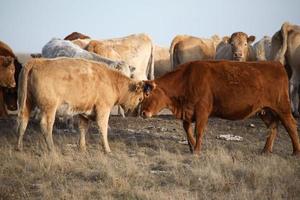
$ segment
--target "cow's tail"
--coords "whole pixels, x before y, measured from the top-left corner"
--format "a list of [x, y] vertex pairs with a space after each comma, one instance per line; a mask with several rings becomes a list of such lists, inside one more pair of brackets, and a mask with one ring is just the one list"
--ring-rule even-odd
[[153, 43], [151, 40], [151, 52], [149, 60], [149, 65], [148, 63], [149, 68], [148, 79], [153, 80], [155, 78], [154, 75], [154, 62], [155, 64], [154, 58], [154, 54], [155, 48]]
[[27, 96], [28, 78], [29, 73], [31, 70], [34, 64], [34, 61], [29, 61], [22, 69], [19, 76], [18, 89], [18, 109], [19, 107], [18, 117], [23, 116], [25, 109]]
[[282, 26], [280, 32], [280, 33], [282, 37], [282, 45], [275, 59], [275, 60], [279, 60], [284, 66], [285, 63], [285, 54], [287, 50], [288, 42], [288, 35], [289, 29], [291, 24], [287, 22], [285, 22]]
[[177, 56], [175, 50], [176, 52], [176, 47], [179, 41], [180, 41], [185, 37], [187, 36], [185, 35], [179, 35], [177, 36], [173, 39], [169, 50], [170, 56], [171, 69], [172, 68], [174, 70], [176, 66], [177, 65], [179, 64], [177, 60]]
[[174, 57], [174, 49], [177, 43], [176, 38], [177, 37], [175, 37], [172, 42], [169, 50], [170, 56], [170, 60], [171, 68], [174, 69], [175, 68], [174, 64], [175, 66]]

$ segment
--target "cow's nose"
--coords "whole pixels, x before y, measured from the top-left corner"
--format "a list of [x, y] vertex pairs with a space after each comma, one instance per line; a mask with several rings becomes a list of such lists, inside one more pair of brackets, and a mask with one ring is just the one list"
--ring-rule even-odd
[[239, 57], [237, 58], [242, 57], [242, 53], [240, 52], [235, 52], [234, 55], [234, 57]]
[[141, 113], [142, 117], [145, 117], [145, 111], [141, 111], [143, 112]]

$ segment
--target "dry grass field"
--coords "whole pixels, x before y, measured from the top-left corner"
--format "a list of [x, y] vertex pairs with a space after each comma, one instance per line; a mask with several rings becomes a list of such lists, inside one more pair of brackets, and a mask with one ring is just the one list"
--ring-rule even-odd
[[[291, 156], [292, 148], [288, 135], [281, 126], [274, 147], [274, 153], [268, 156], [260, 154], [267, 136], [264, 124], [257, 118], [241, 121], [229, 121], [217, 119], [210, 119], [207, 127], [201, 157], [190, 155], [188, 145], [180, 143], [185, 137], [180, 121], [174, 119], [170, 116], [162, 116], [150, 119], [134, 118], [123, 118], [112, 115], [110, 119], [109, 142], [112, 150], [111, 154], [104, 154], [95, 124], [91, 125], [87, 139], [88, 144], [86, 153], [79, 152], [77, 148], [79, 133], [71, 133], [56, 129], [54, 133], [54, 140], [57, 152], [57, 156], [49, 156], [46, 152], [45, 144], [37, 122], [31, 122], [24, 138], [24, 152], [18, 152], [13, 149], [17, 139], [15, 132], [15, 119], [5, 120], [0, 120], [0, 161], [0, 199], [156, 199], [192, 199], [272, 199], [300, 199], [300, 158]], [[215, 139], [219, 134], [230, 134], [240, 135], [245, 139], [241, 142], [227, 141]], [[250, 127], [251, 122], [256, 127]]]

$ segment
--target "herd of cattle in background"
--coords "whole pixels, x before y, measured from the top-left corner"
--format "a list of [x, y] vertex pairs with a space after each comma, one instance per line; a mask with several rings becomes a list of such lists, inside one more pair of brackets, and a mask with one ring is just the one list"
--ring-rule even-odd
[[[41, 123], [41, 130], [44, 136], [48, 149], [53, 152], [54, 148], [52, 136], [52, 129], [56, 115], [79, 115], [79, 125], [80, 135], [79, 146], [81, 150], [86, 150], [85, 137], [90, 120], [96, 120], [102, 135], [105, 152], [110, 152], [107, 136], [108, 119], [113, 106], [118, 105], [123, 114], [135, 109], [141, 104], [141, 113], [145, 118], [156, 114], [164, 108], [169, 108], [176, 117], [182, 120], [191, 152], [200, 153], [203, 134], [207, 119], [211, 116], [219, 117], [232, 120], [243, 119], [256, 114], [264, 121], [269, 129], [269, 134], [263, 152], [272, 152], [273, 143], [276, 136], [279, 122], [283, 124], [292, 140], [293, 154], [300, 155], [299, 139], [295, 121], [292, 115], [299, 116], [300, 53], [300, 26], [284, 23], [272, 37], [266, 36], [252, 45], [256, 38], [241, 32], [235, 32], [230, 36], [220, 37], [215, 35], [208, 39], [185, 35], [179, 35], [174, 38], [169, 48], [156, 46], [147, 34], [136, 34], [117, 39], [97, 40], [75, 31], [63, 39], [53, 38], [42, 48], [42, 52], [38, 54], [30, 54], [32, 58], [25, 61], [15, 55], [10, 47], [4, 43], [0, 41], [0, 117], [5, 117], [14, 111], [18, 111], [18, 132], [19, 136], [17, 148], [21, 151], [23, 138], [31, 113], [37, 106]], [[195, 138], [191, 123], [195, 122]]]

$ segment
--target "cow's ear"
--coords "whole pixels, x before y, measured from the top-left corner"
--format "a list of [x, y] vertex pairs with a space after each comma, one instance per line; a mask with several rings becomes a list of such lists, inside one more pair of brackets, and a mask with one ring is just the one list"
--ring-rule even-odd
[[247, 43], [250, 44], [254, 42], [256, 38], [256, 37], [252, 35], [247, 38]]
[[7, 57], [1, 56], [1, 57], [3, 61], [3, 66], [5, 67], [10, 66], [14, 59], [15, 58], [9, 57], [11, 56]]
[[129, 85], [130, 91], [133, 92], [139, 93], [143, 92], [144, 82], [142, 81], [138, 81], [140, 82], [133, 83]]
[[146, 96], [150, 96], [149, 95], [151, 92], [152, 91], [156, 88], [156, 83], [153, 81], [145, 81], [144, 84], [143, 92], [144, 92]]
[[228, 36], [224, 36], [222, 39], [222, 41], [226, 44], [230, 43], [230, 39], [232, 39]]

